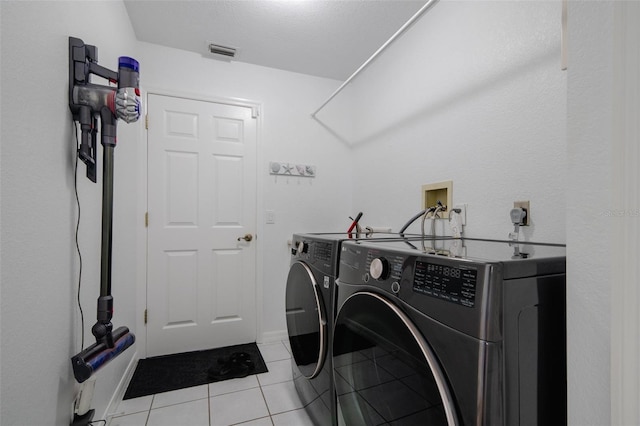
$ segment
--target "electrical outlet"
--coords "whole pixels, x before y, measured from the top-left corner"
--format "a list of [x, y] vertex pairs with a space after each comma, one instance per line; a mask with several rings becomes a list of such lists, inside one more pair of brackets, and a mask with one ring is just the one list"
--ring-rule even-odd
[[530, 201], [515, 201], [513, 205], [514, 208], [521, 208], [526, 212], [526, 216], [525, 217], [520, 224], [522, 226], [527, 226], [530, 224], [531, 218]]

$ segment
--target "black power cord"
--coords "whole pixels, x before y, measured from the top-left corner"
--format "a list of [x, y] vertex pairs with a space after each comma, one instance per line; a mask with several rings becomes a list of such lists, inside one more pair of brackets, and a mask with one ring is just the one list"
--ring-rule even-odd
[[81, 212], [81, 208], [78, 191], [78, 166], [80, 151], [80, 144], [78, 138], [78, 129], [77, 123], [74, 119], [76, 145], [74, 175], [74, 187], [78, 213], [75, 234], [75, 240], [79, 261], [78, 289], [77, 290], [77, 304], [80, 312], [81, 326], [81, 345], [80, 350], [84, 350], [84, 316], [80, 298], [81, 294], [82, 272], [83, 267], [82, 256], [78, 240]]

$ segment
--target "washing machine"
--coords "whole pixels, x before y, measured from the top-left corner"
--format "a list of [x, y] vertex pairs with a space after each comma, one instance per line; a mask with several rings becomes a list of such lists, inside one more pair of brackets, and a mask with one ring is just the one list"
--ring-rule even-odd
[[545, 425], [566, 424], [566, 384], [565, 247], [561, 245], [466, 239], [446, 239], [437, 241], [358, 241], [342, 243], [337, 287], [332, 357], [338, 423], [346, 425]]
[[336, 424], [335, 394], [333, 383], [331, 347], [333, 328], [335, 297], [335, 281], [337, 277], [341, 244], [345, 241], [369, 241], [409, 239], [422, 238], [414, 234], [378, 233], [371, 237], [357, 238], [344, 232], [336, 233], [304, 233], [294, 234], [292, 239], [291, 260], [286, 286], [286, 320], [289, 340], [292, 352], [292, 370], [294, 383], [299, 397], [311, 419], [318, 425]]

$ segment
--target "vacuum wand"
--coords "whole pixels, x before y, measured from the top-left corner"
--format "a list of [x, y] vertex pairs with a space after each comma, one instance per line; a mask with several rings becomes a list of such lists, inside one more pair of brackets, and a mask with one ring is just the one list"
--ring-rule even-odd
[[[101, 124], [100, 132], [103, 149], [103, 173], [100, 295], [97, 301], [97, 321], [91, 330], [97, 342], [71, 358], [75, 378], [80, 383], [86, 381], [93, 373], [135, 343], [135, 337], [127, 327], [119, 327], [114, 332], [111, 321], [113, 314], [113, 298], [111, 293], [112, 243], [113, 206], [114, 154], [116, 143], [117, 118], [129, 123], [137, 121], [140, 115], [139, 65], [135, 59], [121, 56], [117, 73], [97, 65], [97, 50], [95, 46], [85, 45], [80, 39], [69, 37], [70, 68], [69, 73], [69, 104], [74, 120], [80, 122], [82, 135], [79, 157], [87, 166], [87, 177], [96, 183], [96, 130], [98, 118]], [[90, 80], [91, 74], [95, 74], [117, 84], [117, 88], [92, 84]]]

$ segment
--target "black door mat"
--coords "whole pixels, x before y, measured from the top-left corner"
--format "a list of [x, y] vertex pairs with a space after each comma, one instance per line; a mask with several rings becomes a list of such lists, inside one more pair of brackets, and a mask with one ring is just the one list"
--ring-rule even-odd
[[220, 348], [154, 357], [139, 360], [138, 364], [123, 398], [125, 400], [219, 381], [267, 372], [268, 370], [258, 348], [255, 343]]

